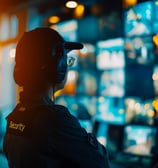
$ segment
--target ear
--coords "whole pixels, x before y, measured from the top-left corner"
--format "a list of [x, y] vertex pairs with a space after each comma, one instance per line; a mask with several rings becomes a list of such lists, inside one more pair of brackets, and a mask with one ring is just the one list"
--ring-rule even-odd
[[[53, 77], [52, 75], [52, 81], [57, 84], [58, 84], [62, 83], [65, 79], [67, 71], [67, 57], [62, 46], [56, 46], [54, 50], [53, 48], [52, 55], [53, 53], [52, 58], [52, 64], [50, 65], [52, 70], [52, 72], [55, 71], [56, 68], [56, 73]], [[52, 65], [54, 65], [55, 63], [55, 67], [52, 67]]]

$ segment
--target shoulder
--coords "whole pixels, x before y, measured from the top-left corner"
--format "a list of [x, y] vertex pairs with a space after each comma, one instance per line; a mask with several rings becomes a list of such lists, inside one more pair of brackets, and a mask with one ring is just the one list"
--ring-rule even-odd
[[45, 105], [41, 107], [41, 111], [44, 111], [49, 115], [53, 117], [60, 117], [65, 116], [63, 117], [67, 116], [72, 117], [72, 116], [69, 111], [68, 108], [62, 105]]
[[47, 119], [48, 123], [50, 121], [52, 123], [66, 126], [67, 125], [75, 126], [76, 125], [77, 127], [80, 126], [80, 125], [77, 118], [70, 113], [68, 108], [62, 105], [45, 105], [40, 108], [40, 112], [39, 114], [40, 118], [45, 119], [43, 118]]

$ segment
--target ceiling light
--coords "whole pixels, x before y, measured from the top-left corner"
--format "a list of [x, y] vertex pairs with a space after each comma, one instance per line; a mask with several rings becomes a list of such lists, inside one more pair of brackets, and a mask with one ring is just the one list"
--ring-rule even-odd
[[67, 3], [65, 4], [67, 8], [76, 8], [78, 4], [77, 3], [76, 1], [67, 1], [69, 2], [65, 2]]
[[48, 20], [50, 24], [51, 23], [54, 24], [59, 22], [60, 21], [60, 17], [56, 16], [51, 16], [51, 18], [50, 16]]
[[85, 9], [84, 5], [78, 5], [75, 9], [74, 14], [76, 18], [80, 18], [84, 16], [84, 13]]

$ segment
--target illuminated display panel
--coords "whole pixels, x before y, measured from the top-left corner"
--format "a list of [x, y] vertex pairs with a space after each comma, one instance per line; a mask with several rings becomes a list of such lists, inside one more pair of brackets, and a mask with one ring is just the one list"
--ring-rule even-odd
[[105, 40], [107, 39], [121, 37], [123, 34], [122, 21], [121, 16], [122, 16], [117, 10], [113, 11], [115, 10], [108, 12], [104, 15], [98, 16], [93, 15], [87, 16], [78, 20], [78, 40], [84, 43], [95, 43], [99, 40]]
[[107, 145], [106, 147], [110, 154], [116, 155], [116, 153], [121, 151], [122, 150], [122, 146], [123, 132], [124, 125], [111, 124], [108, 126], [107, 137]]
[[93, 117], [95, 116], [97, 109], [96, 105], [97, 107], [97, 100], [96, 96], [81, 95], [80, 95], [76, 97], [78, 105], [81, 107], [80, 109], [82, 113], [82, 108], [83, 106], [83, 110], [84, 112], [84, 108], [90, 116]]
[[149, 35], [153, 33], [152, 23], [153, 21], [153, 2], [149, 1], [145, 2], [143, 2], [129, 8], [125, 10], [124, 11], [124, 32], [125, 36], [132, 36]]
[[152, 103], [153, 99], [145, 100], [144, 102], [141, 98], [135, 97], [129, 97], [127, 98], [126, 96], [125, 100], [125, 104], [126, 118], [126, 123], [135, 124], [149, 125], [153, 125], [154, 123], [154, 113]]
[[77, 94], [80, 95], [90, 95], [95, 96], [97, 94], [97, 90], [98, 84], [97, 86], [98, 81], [97, 80], [98, 72], [94, 70], [84, 69], [86, 70], [81, 70], [79, 71], [79, 75], [77, 83]]
[[123, 147], [123, 152], [134, 155], [145, 156], [152, 156], [152, 152], [156, 146], [156, 142], [157, 130], [155, 127], [152, 127], [140, 125], [128, 125], [124, 127]]
[[[120, 14], [120, 12], [116, 10], [112, 10], [104, 15], [102, 15], [98, 17], [99, 27], [99, 38], [100, 40], [104, 40], [116, 38], [124, 36], [123, 35], [123, 29], [122, 18], [122, 14]], [[116, 2], [117, 1], [113, 2], [116, 3]]]
[[151, 99], [155, 97], [155, 94], [153, 81], [152, 77], [153, 73], [153, 67], [151, 66], [142, 66], [138, 65], [140, 66], [128, 67], [126, 67], [125, 74], [125, 96], [128, 97], [132, 97], [130, 96], [137, 97], [138, 97], [142, 99]]
[[95, 43], [98, 39], [99, 41], [99, 29], [98, 18], [96, 16], [92, 15], [91, 16], [87, 16], [78, 20], [78, 27], [77, 31], [78, 35], [78, 39], [80, 42], [87, 43]]
[[153, 33], [156, 34], [158, 33], [158, 1], [157, 0], [153, 0], [153, 6], [154, 10], [153, 8], [154, 13], [153, 20], [154, 18], [153, 23]]
[[107, 96], [120, 97], [124, 96], [125, 92], [124, 88], [125, 80], [125, 74], [124, 69], [109, 69], [111, 70], [106, 70], [101, 72], [100, 76], [100, 80], [98, 88], [99, 95], [103, 96]]
[[97, 121], [105, 122], [109, 124], [116, 124], [121, 125], [125, 124], [126, 120], [125, 122], [125, 107], [124, 100], [123, 98], [109, 97], [99, 97], [98, 99], [96, 118]]
[[154, 64], [155, 59], [154, 52], [154, 46], [152, 38], [152, 36], [146, 36], [140, 37], [142, 36], [136, 36], [138, 37], [129, 38], [125, 38], [125, 53], [126, 67], [130, 66], [141, 65], [147, 66], [150, 65]]
[[94, 124], [93, 134], [94, 134], [99, 142], [106, 147], [107, 151], [108, 149], [109, 157], [110, 155], [112, 156], [116, 155], [116, 153], [121, 151], [122, 149], [122, 140], [121, 140], [123, 137], [123, 130], [124, 126], [123, 125], [113, 124], [112, 123], [110, 124], [104, 121], [96, 121]]
[[99, 41], [96, 46], [97, 46], [97, 67], [99, 70], [114, 69], [119, 68], [123, 68], [125, 66], [124, 49], [124, 40], [122, 38], [118, 38], [116, 39], [107, 40], [103, 41]]

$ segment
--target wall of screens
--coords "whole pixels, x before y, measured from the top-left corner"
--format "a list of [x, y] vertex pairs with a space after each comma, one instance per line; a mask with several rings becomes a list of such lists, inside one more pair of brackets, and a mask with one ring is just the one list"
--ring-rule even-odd
[[[123, 22], [113, 25], [114, 21], [117, 17], [113, 14], [109, 14], [108, 17], [103, 16], [97, 18], [92, 16], [75, 23], [75, 29], [71, 32], [65, 32], [67, 40], [72, 40], [67, 38], [72, 34], [76, 38], [72, 41], [80, 41], [84, 43], [84, 48], [74, 54], [77, 61], [74, 67], [69, 70], [67, 83], [61, 95], [57, 97], [56, 102], [67, 106], [72, 114], [79, 118], [80, 123], [87, 131], [95, 133], [99, 141], [108, 148], [110, 152], [114, 153], [120, 151], [127, 154], [142, 156], [152, 156], [152, 150], [155, 146], [155, 141], [157, 137], [157, 130], [154, 125], [155, 119], [155, 112], [152, 104], [158, 93], [158, 87], [157, 83], [158, 77], [158, 64], [156, 56], [158, 55], [157, 48], [153, 40], [153, 36], [157, 33], [158, 13], [157, 11], [158, 7], [156, 1], [145, 1], [127, 9], [123, 9]], [[151, 134], [150, 145], [145, 149], [149, 142], [147, 137]], [[139, 146], [134, 149], [130, 147], [135, 144]], [[143, 138], [139, 140], [135, 138], [141, 136]], [[70, 22], [68, 21], [62, 24], [70, 24]], [[88, 38], [86, 32], [90, 31]], [[117, 32], [117, 27], [120, 31], [121, 26], [121, 32]], [[137, 153], [137, 148], [142, 149]], [[60, 25], [58, 25], [58, 30], [60, 30]], [[103, 33], [111, 32], [107, 35]], [[110, 21], [111, 16], [114, 20]], [[111, 25], [115, 26], [110, 29]]]

